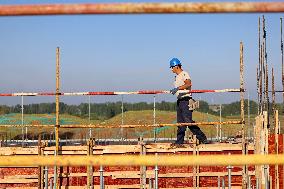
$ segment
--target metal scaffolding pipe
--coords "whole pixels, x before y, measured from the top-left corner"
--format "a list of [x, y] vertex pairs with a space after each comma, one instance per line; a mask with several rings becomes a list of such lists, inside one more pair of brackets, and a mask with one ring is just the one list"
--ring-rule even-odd
[[[222, 122], [204, 122], [186, 123], [177, 123], [171, 124], [165, 123], [155, 124], [146, 124], [128, 125], [91, 125], [93, 124], [85, 125], [74, 125], [76, 124], [70, 125], [60, 125], [60, 128], [126, 128], [145, 127], [151, 127], [155, 128], [155, 127], [174, 126], [183, 126], [202, 125], [212, 125], [223, 124], [221, 125], [228, 124], [241, 124], [244, 122], [240, 121], [226, 121]], [[26, 127], [54, 127], [54, 125], [23, 125]], [[0, 129], [2, 127], [22, 127], [22, 125], [0, 125]]]
[[[59, 121], [59, 95], [58, 95], [60, 92], [60, 75], [59, 58], [60, 55], [59, 48], [58, 46], [56, 49], [56, 97], [56, 117], [55, 132], [56, 148], [55, 155], [57, 156], [59, 153], [59, 126], [60, 128]], [[55, 183], [54, 187], [55, 189], [59, 188], [58, 184], [57, 186], [58, 178], [56, 173], [56, 176], [54, 178], [54, 183]], [[57, 174], [57, 166], [55, 166], [54, 170]], [[60, 172], [59, 174], [61, 174]]]
[[251, 176], [249, 174], [248, 179], [248, 189], [251, 189]]
[[280, 42], [281, 54], [281, 71], [282, 87], [283, 93], [283, 97], [282, 101], [283, 99], [283, 105], [284, 103], [284, 63], [283, 58], [284, 60], [283, 56], [284, 58], [283, 53], [283, 39], [282, 24], [282, 18], [280, 18], [280, 32], [281, 38], [280, 36], [281, 40]]
[[284, 12], [284, 2], [211, 2], [213, 3], [204, 2], [200, 3], [196, 2], [186, 2], [184, 3], [93, 3], [71, 4], [51, 4], [17, 5], [4, 5], [0, 6], [0, 16], [16, 16], [39, 15], [69, 15], [92, 14], [158, 14], [181, 13], [255, 13], [260, 12], [269, 13]]
[[198, 156], [188, 155], [147, 155], [143, 156], [137, 155], [106, 155], [86, 156], [82, 155], [74, 156], [67, 155], [65, 156], [40, 156], [36, 155], [22, 156], [0, 156], [0, 166], [100, 166], [98, 165], [107, 166], [105, 165], [112, 166], [139, 166], [143, 165], [148, 166], [191, 166], [195, 165], [206, 166], [224, 166], [229, 165], [233, 166], [248, 165], [269, 165], [284, 164], [284, 154], [278, 154], [280, 155], [272, 154], [265, 155], [255, 154], [251, 154], [249, 155], [202, 155]]
[[[158, 186], [158, 174], [159, 168], [158, 170], [158, 166], [156, 163], [155, 168], [155, 183], [154, 188], [156, 189], [160, 188]], [[158, 158], [158, 154], [156, 152], [155, 157]]]
[[56, 50], [56, 118], [55, 131], [56, 147], [56, 155], [58, 155], [59, 145], [59, 95], [58, 95], [60, 91], [59, 92], [60, 84], [60, 79], [59, 62], [59, 47], [57, 47]]
[[[154, 99], [153, 104], [153, 124], [156, 125], [156, 99], [154, 94], [153, 101]], [[157, 138], [156, 133], [157, 135], [156, 131], [156, 127], [153, 131], [154, 133], [154, 141], [156, 144]]]
[[150, 176], [149, 181], [149, 189], [152, 189], [152, 178]]
[[100, 172], [100, 189], [104, 189], [104, 180], [103, 171], [104, 173], [103, 167], [104, 166], [100, 165], [99, 174]]
[[[228, 189], [229, 189], [233, 188], [231, 186], [233, 185], [231, 184], [232, 178], [232, 169], [233, 167], [229, 165], [227, 168], [228, 170]], [[229, 153], [229, 155], [230, 155], [230, 154]]]
[[[0, 96], [53, 96], [57, 95], [64, 96], [82, 96], [87, 95], [85, 96], [98, 95], [126, 95], [145, 94], [171, 94], [170, 91], [164, 90], [141, 90], [141, 91], [121, 92], [104, 91], [92, 92], [65, 92], [67, 93], [61, 92], [56, 93], [52, 92], [29, 92], [23, 93], [25, 92], [17, 93], [0, 93]], [[183, 93], [216, 93], [235, 92], [241, 92], [241, 90], [239, 89], [217, 89], [211, 90], [206, 89], [204, 90], [182, 90]]]
[[46, 189], [48, 189], [48, 168], [46, 165], [44, 171], [45, 171], [44, 178], [45, 176], [44, 187]]
[[[246, 149], [245, 132], [245, 126], [244, 121], [245, 123], [244, 114], [244, 70], [243, 53], [243, 44], [244, 43], [240, 42], [240, 91], [241, 89], [240, 96], [240, 101], [241, 115], [242, 127], [241, 125], [242, 143], [242, 154], [245, 155], [246, 153]], [[242, 171], [242, 188], [246, 188], [247, 182], [247, 173], [248, 171], [246, 165], [244, 165]]]

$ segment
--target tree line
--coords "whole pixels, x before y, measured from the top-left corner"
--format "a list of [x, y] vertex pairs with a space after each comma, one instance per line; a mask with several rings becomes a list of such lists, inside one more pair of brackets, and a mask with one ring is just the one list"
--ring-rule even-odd
[[[121, 113], [122, 111], [122, 104], [119, 100], [118, 102], [96, 103], [90, 103], [91, 117], [92, 120], [102, 120], [111, 118]], [[61, 102], [60, 105], [60, 110], [59, 110], [61, 114], [66, 114], [78, 116], [83, 118], [89, 116], [89, 103], [82, 103], [78, 105], [69, 105]], [[55, 113], [55, 103], [40, 103], [36, 104], [29, 104], [23, 106], [24, 110], [24, 114], [50, 114]], [[123, 103], [123, 112], [130, 111], [149, 110], [153, 110], [154, 103], [140, 102], [136, 103]], [[240, 101], [238, 101], [228, 104], [222, 104], [222, 116], [240, 115]], [[167, 102], [163, 101], [161, 102], [157, 102], [155, 105], [156, 110], [169, 111], [176, 111], [176, 102]], [[22, 110], [21, 105], [18, 104], [14, 106], [0, 105], [0, 114], [21, 113]], [[219, 115], [219, 109], [215, 109], [215, 112], [206, 101], [200, 101], [198, 111], [207, 113], [212, 114]], [[250, 100], [250, 114], [257, 114], [257, 102]], [[282, 104], [276, 104], [277, 108], [282, 112], [284, 109]], [[248, 100], [245, 100], [245, 113], [246, 115], [248, 110], [247, 106]], [[218, 105], [215, 106], [218, 107]]]

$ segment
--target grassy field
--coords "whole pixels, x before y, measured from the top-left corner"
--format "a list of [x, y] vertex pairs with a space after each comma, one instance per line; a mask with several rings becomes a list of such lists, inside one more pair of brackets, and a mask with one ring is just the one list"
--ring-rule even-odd
[[[141, 136], [145, 138], [154, 136], [154, 131], [156, 131], [158, 137], [167, 137], [171, 138], [176, 136], [176, 127], [171, 127], [167, 126], [155, 129], [153, 128], [125, 128], [122, 130], [119, 128], [102, 128], [92, 129], [93, 136], [96, 138], [137, 138]], [[154, 124], [153, 110], [146, 110], [144, 111], [128, 111], [124, 113], [123, 120], [124, 124]], [[24, 114], [24, 124], [55, 124], [55, 114]], [[84, 138], [88, 135], [89, 129], [60, 129], [60, 138], [64, 139], [67, 138]], [[176, 123], [176, 112], [160, 111], [156, 111], [156, 123]], [[62, 125], [67, 124], [89, 124], [89, 120], [74, 116], [64, 114], [60, 116], [60, 121]], [[122, 122], [122, 115], [120, 114], [110, 119], [102, 121], [96, 120], [91, 120], [91, 124], [110, 125], [120, 125]], [[195, 111], [192, 118], [196, 121], [219, 121], [219, 117], [212, 115]], [[235, 136], [241, 129], [241, 125], [223, 125], [222, 128], [223, 136]], [[7, 135], [8, 138], [21, 138], [22, 128], [1, 128], [2, 135]], [[29, 138], [37, 138], [37, 135], [44, 132], [46, 136], [55, 131], [53, 128], [48, 129], [44, 128], [28, 128]], [[0, 115], [1, 124], [8, 120], [12, 124], [17, 124], [21, 123], [21, 114]], [[208, 137], [216, 137], [216, 125], [210, 126], [200, 126], [200, 127]], [[246, 127], [246, 129], [251, 135], [253, 130], [252, 125], [254, 121], [254, 116], [251, 116], [250, 123], [251, 123], [250, 128]], [[239, 116], [230, 116], [232, 117], [222, 118], [222, 121], [235, 120], [239, 120]]]

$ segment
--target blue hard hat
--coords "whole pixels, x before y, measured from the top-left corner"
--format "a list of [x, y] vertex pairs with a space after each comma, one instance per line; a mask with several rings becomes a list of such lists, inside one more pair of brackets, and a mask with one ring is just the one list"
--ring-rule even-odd
[[170, 67], [175, 67], [173, 66], [181, 65], [181, 63], [179, 59], [177, 58], [172, 58], [170, 62]]

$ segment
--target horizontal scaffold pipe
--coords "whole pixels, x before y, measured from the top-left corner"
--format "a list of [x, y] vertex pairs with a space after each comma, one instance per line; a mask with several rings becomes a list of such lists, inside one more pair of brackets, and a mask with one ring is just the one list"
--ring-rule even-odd
[[257, 155], [201, 155], [197, 156], [191, 155], [147, 155], [143, 156], [139, 155], [111, 155], [75, 156], [39, 156], [35, 155], [25, 156], [0, 156], [0, 166], [92, 166], [106, 165], [111, 166], [141, 166], [139, 165], [152, 166], [156, 165], [163, 166], [191, 166], [195, 165], [206, 166], [221, 166], [231, 165], [235, 166], [240, 165], [269, 165], [284, 164], [284, 154], [278, 155]]
[[[205, 122], [187, 123], [179, 123], [169, 124], [165, 123], [157, 124], [148, 124], [130, 125], [91, 125], [93, 124], [85, 125], [60, 125], [60, 128], [127, 128], [146, 127], [154, 127], [177, 126], [184, 126], [203, 125], [218, 125], [223, 124], [221, 125], [228, 124], [242, 124], [242, 121], [226, 121], [222, 122]], [[0, 127], [53, 127], [56, 125], [43, 125], [37, 124], [39, 125], [0, 125]]]
[[[124, 92], [66, 92], [62, 92], [57, 95], [66, 96], [80, 96], [99, 95], [126, 95], [145, 94], [170, 94], [170, 91], [164, 90], [140, 90], [142, 91]], [[216, 93], [235, 92], [241, 92], [241, 89], [219, 89], [215, 90], [180, 90], [180, 92], [187, 93]], [[27, 92], [29, 93], [22, 92], [20, 93], [0, 93], [0, 96], [54, 96], [57, 94], [54, 92], [49, 92], [35, 93]]]
[[37, 15], [68, 15], [91, 14], [159, 14], [182, 13], [252, 13], [263, 12], [265, 13], [284, 12], [284, 2], [187, 2], [183, 3], [99, 3], [77, 4], [45, 4], [23, 5], [0, 5], [0, 16], [14, 16]]
[[[284, 91], [282, 90], [277, 90], [275, 91], [267, 91], [269, 92], [282, 93], [284, 93]], [[264, 91], [263, 93], [265, 93]]]

